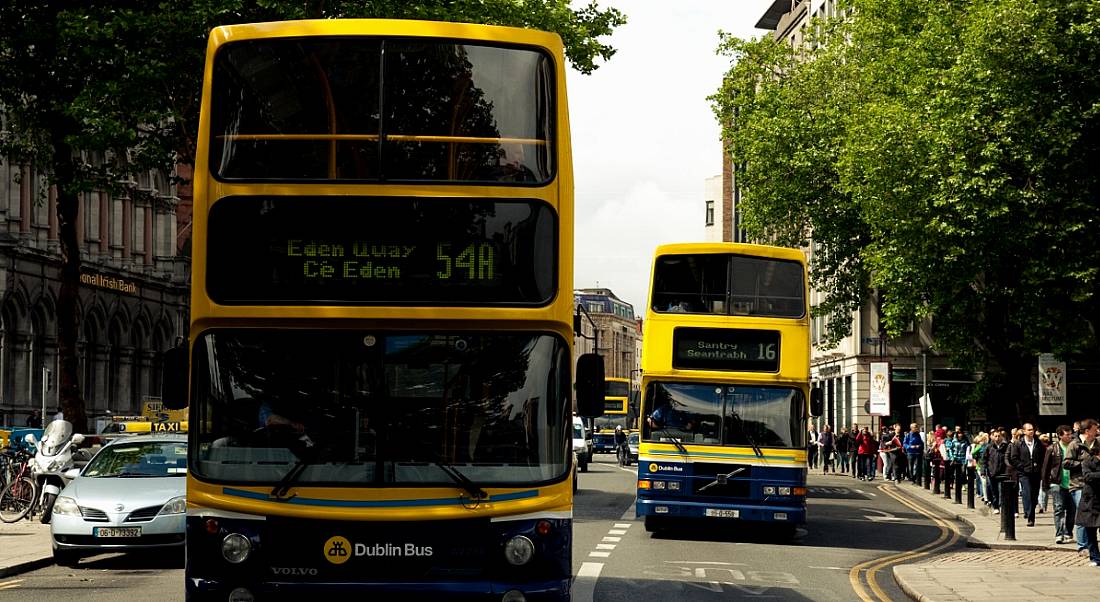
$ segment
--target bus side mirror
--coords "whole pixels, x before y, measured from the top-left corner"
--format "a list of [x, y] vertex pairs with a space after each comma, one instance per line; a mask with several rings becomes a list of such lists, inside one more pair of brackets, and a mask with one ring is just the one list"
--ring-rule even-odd
[[165, 351], [163, 364], [164, 370], [162, 397], [162, 407], [169, 410], [179, 410], [187, 407], [189, 403], [188, 386], [189, 375], [188, 364], [189, 346], [185, 340], [182, 344]]
[[586, 418], [593, 418], [603, 415], [605, 393], [604, 364], [602, 356], [592, 353], [580, 355], [577, 362], [576, 387], [577, 415]]
[[810, 416], [815, 418], [821, 416], [823, 412], [823, 391], [819, 388], [811, 388], [810, 397]]

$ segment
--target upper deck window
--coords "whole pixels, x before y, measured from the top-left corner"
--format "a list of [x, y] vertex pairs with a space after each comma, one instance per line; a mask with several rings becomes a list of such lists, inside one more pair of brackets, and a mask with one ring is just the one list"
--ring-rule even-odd
[[553, 67], [549, 55], [535, 50], [428, 40], [365, 38], [290, 38], [234, 42], [219, 49], [214, 66], [210, 170], [221, 179], [267, 180], [416, 181], [543, 184], [553, 177]]
[[685, 254], [659, 256], [655, 264], [652, 304], [653, 310], [660, 313], [679, 313], [787, 317], [803, 317], [806, 311], [804, 273], [801, 263], [779, 259], [728, 254]]

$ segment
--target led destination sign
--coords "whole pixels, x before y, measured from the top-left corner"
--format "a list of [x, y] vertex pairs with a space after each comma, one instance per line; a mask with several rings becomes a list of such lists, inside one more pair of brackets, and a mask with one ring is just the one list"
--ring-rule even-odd
[[780, 355], [780, 335], [778, 331], [764, 330], [738, 329], [676, 328], [674, 332], [673, 368], [682, 369], [765, 372], [778, 372]]
[[554, 294], [556, 221], [550, 208], [540, 202], [445, 199], [250, 197], [221, 199], [212, 207], [209, 221], [207, 290], [212, 299], [221, 303], [330, 304], [545, 304]]

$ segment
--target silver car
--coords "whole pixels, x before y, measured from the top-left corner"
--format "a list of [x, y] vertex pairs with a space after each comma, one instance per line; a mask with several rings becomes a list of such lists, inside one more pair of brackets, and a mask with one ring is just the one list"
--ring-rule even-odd
[[114, 551], [126, 551], [177, 547], [182, 551], [185, 539], [187, 444], [186, 435], [147, 434], [112, 440], [100, 450], [63, 490], [55, 503], [51, 525], [54, 559], [61, 566], [74, 566], [81, 556]]

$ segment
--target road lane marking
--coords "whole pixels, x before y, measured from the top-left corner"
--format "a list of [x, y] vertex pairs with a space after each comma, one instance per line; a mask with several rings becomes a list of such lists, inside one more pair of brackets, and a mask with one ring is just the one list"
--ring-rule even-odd
[[603, 563], [588, 562], [584, 562], [578, 571], [573, 583], [572, 592], [572, 598], [573, 602], [593, 602], [595, 587], [604, 565]]
[[614, 543], [621, 542], [622, 538], [623, 537], [611, 536], [604, 536], [602, 539], [603, 542], [610, 542]]
[[20, 586], [20, 584], [25, 580], [21, 579], [18, 579], [5, 582], [0, 582], [0, 590], [13, 589]]
[[600, 544], [596, 544], [596, 550], [613, 550], [616, 548], [617, 544], [598, 543]]
[[607, 532], [611, 535], [624, 535], [628, 532], [627, 531], [623, 529], [612, 529]]
[[610, 556], [610, 552], [593, 551], [589, 553], [589, 557], [595, 557], [606, 558]]
[[921, 515], [931, 520], [940, 530], [940, 534], [933, 542], [909, 551], [892, 554], [860, 563], [852, 567], [849, 572], [849, 580], [854, 591], [863, 602], [876, 602], [865, 589], [860, 578], [860, 572], [863, 571], [869, 587], [879, 600], [890, 601], [889, 597], [879, 586], [875, 577], [877, 571], [889, 565], [928, 555], [951, 546], [959, 539], [960, 534], [955, 526], [929, 513], [929, 511], [894, 492], [889, 491], [887, 485], [879, 485], [880, 491]]
[[613, 528], [618, 529], [629, 529], [632, 525], [632, 523], [617, 523], [613, 525]]

